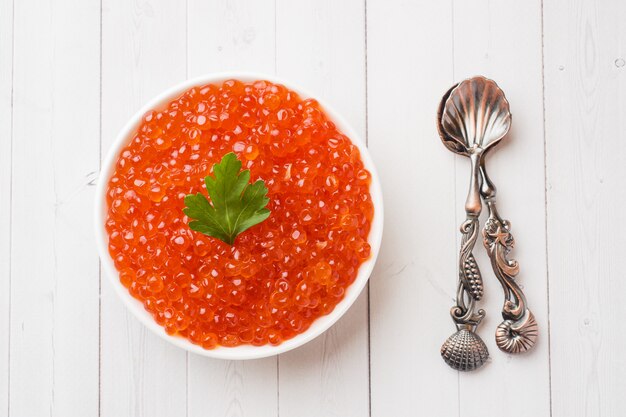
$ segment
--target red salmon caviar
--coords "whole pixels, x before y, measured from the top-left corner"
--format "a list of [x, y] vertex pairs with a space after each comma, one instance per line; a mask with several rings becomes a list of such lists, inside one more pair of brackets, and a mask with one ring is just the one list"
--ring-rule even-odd
[[[344, 296], [346, 288], [355, 280], [359, 267], [371, 254], [367, 240], [374, 211], [369, 189], [371, 177], [361, 161], [358, 149], [337, 128], [314, 99], [303, 99], [285, 87], [265, 81], [246, 83], [229, 79], [220, 86], [213, 84], [191, 88], [164, 108], [147, 113], [129, 143], [121, 152], [107, 189], [109, 252], [119, 273], [120, 281], [170, 335], [177, 334], [206, 349], [225, 346], [278, 344], [307, 330], [315, 319], [331, 312]], [[205, 195], [204, 177], [212, 173], [212, 166], [233, 151], [251, 173], [251, 182], [262, 178], [268, 189], [270, 218], [240, 234], [232, 246], [191, 230], [183, 211], [185, 195], [201, 192]]]

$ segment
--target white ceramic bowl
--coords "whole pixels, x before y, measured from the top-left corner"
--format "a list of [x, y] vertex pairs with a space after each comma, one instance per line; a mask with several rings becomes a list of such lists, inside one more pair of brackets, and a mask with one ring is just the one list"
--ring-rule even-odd
[[[118, 134], [103, 163], [97, 186], [95, 204], [95, 231], [98, 249], [104, 270], [116, 292], [130, 311], [148, 328], [156, 334], [174, 345], [204, 356], [223, 359], [252, 359], [270, 356], [291, 350], [315, 338], [332, 326], [350, 307], [364, 288], [371, 273], [379, 251], [383, 227], [383, 203], [379, 178], [364, 141], [342, 117], [325, 103], [298, 86], [278, 78], [262, 74], [233, 72], [206, 75], [183, 82], [167, 90], [149, 102], [133, 116]], [[105, 195], [107, 184], [113, 172], [120, 152], [138, 126], [144, 114], [152, 109], [165, 107], [169, 101], [175, 98], [193, 86], [215, 83], [219, 84], [228, 79], [237, 79], [243, 81], [265, 80], [280, 84], [296, 92], [303, 98], [316, 98], [329, 118], [336, 124], [340, 131], [347, 135], [360, 150], [362, 160], [372, 177], [370, 191], [374, 207], [374, 215], [368, 240], [371, 247], [371, 257], [360, 266], [357, 277], [351, 286], [346, 290], [344, 298], [331, 313], [314, 321], [308, 330], [276, 346], [268, 345], [261, 346], [245, 345], [234, 347], [218, 347], [212, 350], [206, 350], [182, 337], [168, 335], [164, 330], [143, 307], [142, 303], [132, 297], [124, 286], [120, 283], [118, 273], [108, 252], [108, 236], [105, 229], [105, 222], [107, 209]]]

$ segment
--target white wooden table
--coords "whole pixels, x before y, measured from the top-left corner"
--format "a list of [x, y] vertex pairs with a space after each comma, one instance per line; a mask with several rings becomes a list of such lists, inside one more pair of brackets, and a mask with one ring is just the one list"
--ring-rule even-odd
[[[624, 416], [623, 398], [626, 391], [626, 280], [624, 276], [626, 175], [626, 2], [619, 0], [440, 1], [360, 0], [211, 0], [0, 0], [0, 416], [22, 417], [227, 416], [429, 416]], [[233, 69], [259, 71], [293, 80], [331, 102], [367, 140], [382, 179], [386, 208], [384, 243], [370, 287], [339, 323], [312, 343], [279, 357], [243, 362], [212, 361], [172, 347], [147, 331], [125, 309], [100, 271], [92, 231], [92, 203], [101, 159], [121, 126], [143, 103], [167, 87], [195, 75]], [[454, 329], [448, 313], [455, 292], [457, 251], [468, 179], [468, 162], [443, 148], [436, 133], [435, 112], [439, 98], [454, 82], [479, 73], [495, 79], [505, 90], [514, 113], [513, 132], [489, 160], [503, 216], [512, 220], [522, 272], [519, 277], [540, 325], [541, 337], [533, 353], [515, 358], [497, 350], [491, 333], [500, 320], [502, 295], [481, 248], [477, 252], [486, 276], [485, 320], [480, 330], [492, 353], [492, 362], [476, 373], [460, 374], [449, 369], [439, 358], [439, 345]]]

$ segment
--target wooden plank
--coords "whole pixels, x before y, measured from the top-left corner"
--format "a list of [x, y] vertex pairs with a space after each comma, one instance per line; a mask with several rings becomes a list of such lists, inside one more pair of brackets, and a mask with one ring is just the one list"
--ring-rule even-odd
[[[541, 1], [517, 2], [513, 1], [493, 2], [485, 0], [470, 3], [459, 1], [454, 2], [454, 74], [456, 82], [479, 73], [497, 81], [504, 91], [510, 103], [513, 119], [511, 132], [487, 158], [488, 172], [498, 188], [498, 207], [501, 215], [510, 220], [516, 243], [510, 257], [517, 260], [522, 268], [517, 281], [523, 286], [531, 310], [535, 315], [540, 327], [540, 336], [534, 349], [526, 354], [515, 356], [506, 354], [497, 348], [494, 335], [496, 326], [502, 321], [501, 313], [503, 302], [502, 290], [493, 273], [480, 239], [475, 254], [485, 280], [485, 296], [480, 306], [488, 312], [478, 331], [490, 350], [491, 362], [478, 372], [460, 375], [460, 416], [494, 415], [505, 409], [510, 416], [548, 416], [550, 412], [549, 385], [549, 356], [547, 304], [546, 290], [547, 283], [545, 239], [544, 156], [542, 76]], [[463, 157], [456, 157], [456, 212], [458, 225], [465, 219], [463, 204], [467, 195], [469, 179], [469, 161]], [[510, 402], [520, 391], [523, 386], [524, 404], [516, 407]], [[476, 401], [476, 389], [478, 385], [483, 392], [489, 393], [489, 401]], [[487, 214], [484, 209], [482, 225]]]
[[95, 415], [98, 411], [98, 261], [92, 234], [93, 179], [98, 167], [100, 18], [98, 1], [67, 1], [51, 4], [28, 1], [14, 2], [14, 78], [12, 195], [10, 369], [10, 413], [17, 416], [37, 416]]
[[10, 317], [11, 243], [11, 199], [12, 141], [12, 121], [13, 117], [12, 106], [13, 70], [13, 2], [9, 0], [0, 0], [0, 150], [0, 197], [0, 251], [0, 334], [4, 335], [0, 340], [0, 415], [9, 415], [9, 403]]
[[[278, 0], [276, 14], [276, 58], [277, 74], [303, 86], [323, 98], [348, 120], [359, 134], [365, 139], [366, 92], [365, 67], [365, 11], [364, 2], [360, 0], [338, 2], [330, 0], [321, 1], [312, 0], [296, 2]], [[366, 416], [369, 408], [368, 333], [367, 299], [365, 291], [343, 318], [328, 331], [313, 341], [298, 349], [280, 356], [279, 369], [280, 413], [289, 416]]]
[[237, 71], [246, 71], [273, 74], [275, 67], [275, 5], [273, 0], [246, 1], [242, 0], [218, 1], [188, 0], [188, 76], [193, 77], [212, 72]]
[[622, 271], [622, 261], [626, 244], [621, 221], [623, 208], [626, 204], [626, 190], [623, 181], [626, 176], [626, 150], [623, 146], [626, 128], [626, 52], [624, 40], [626, 36], [626, 3], [618, 1], [569, 1], [557, 0], [544, 4], [547, 182], [547, 222], [550, 287], [552, 394], [553, 415], [584, 416], [606, 416], [623, 414], [622, 398], [626, 388], [626, 362], [622, 356], [626, 338], [622, 330], [626, 307], [623, 298], [626, 288]]
[[369, 145], [380, 174], [385, 202], [385, 228], [381, 253], [370, 284], [371, 366], [371, 415], [376, 417], [421, 415], [450, 417], [459, 413], [457, 373], [450, 370], [440, 358], [439, 349], [444, 340], [453, 332], [454, 327], [448, 313], [453, 303], [457, 277], [456, 269], [458, 226], [456, 219], [454, 160], [440, 142], [436, 129], [435, 116], [439, 99], [452, 83], [452, 27], [450, 2], [368, 0], [367, 6], [368, 135]]
[[[102, 25], [102, 148], [105, 154], [121, 127], [144, 103], [166, 88], [186, 78], [186, 9], [184, 3], [165, 1], [156, 1], [136, 3], [119, 0], [104, 0], [103, 4]], [[168, 416], [184, 414], [186, 409], [187, 375], [187, 353], [159, 338], [141, 325], [125, 308], [114, 292], [107, 278], [102, 276], [101, 358], [101, 414], [108, 416]]]
[[189, 358], [189, 387], [188, 406], [189, 416], [203, 416], [212, 415], [229, 417], [242, 416], [269, 417], [278, 415], [278, 402], [276, 358], [272, 358], [243, 361], [229, 361], [205, 358], [190, 353]]
[[[212, 72], [221, 72], [230, 70], [272, 73], [274, 69], [274, 0], [252, 1], [231, 1], [227, 2], [190, 0], [188, 6], [188, 68], [189, 76], [193, 77]], [[277, 358], [245, 361], [222, 361], [189, 354], [188, 399], [188, 417], [207, 415], [207, 409], [218, 416], [276, 416], [278, 412]]]

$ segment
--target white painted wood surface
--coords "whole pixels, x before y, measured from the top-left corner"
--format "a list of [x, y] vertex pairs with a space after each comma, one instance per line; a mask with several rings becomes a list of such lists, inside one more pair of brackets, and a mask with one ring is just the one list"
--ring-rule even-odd
[[623, 210], [626, 205], [626, 171], [624, 142], [626, 138], [626, 4], [622, 2], [580, 1], [556, 1], [544, 6], [544, 44], [547, 192], [547, 239], [548, 243], [552, 381], [552, 407], [554, 415], [614, 416], [624, 415], [623, 396], [626, 391], [626, 360], [623, 355], [626, 339], [622, 331], [626, 305], [621, 297], [626, 291], [626, 283], [623, 278], [623, 263], [626, 244]]
[[[510, 416], [622, 416], [621, 396], [626, 388], [626, 338], [621, 318], [626, 315], [621, 262], [626, 245], [621, 212], [626, 205], [626, 151], [622, 144], [626, 139], [626, 4], [618, 0], [451, 1], [353, 0], [226, 0], [147, 1], [103, 0], [0, 0], [0, 416], [337, 416]], [[367, 140], [383, 184], [386, 212], [384, 244], [368, 290], [337, 325], [310, 344], [278, 357], [243, 363], [212, 360], [181, 351], [151, 334], [127, 313], [100, 272], [91, 229], [93, 190], [101, 158], [124, 122], [146, 101], [169, 85], [203, 73], [238, 69], [276, 74], [303, 85], [335, 106]], [[463, 375], [449, 370], [439, 358], [438, 347], [454, 329], [448, 315], [455, 289], [458, 232], [468, 180], [468, 162], [447, 152], [437, 138], [434, 114], [439, 98], [452, 83], [478, 73], [495, 78], [507, 93], [514, 115], [513, 132], [488, 160], [488, 170], [499, 188], [499, 209], [512, 223], [517, 245], [513, 255], [521, 263], [520, 279], [541, 327], [541, 338], [534, 352], [518, 358], [500, 353], [491, 336], [498, 321], [503, 297], [480, 248], [476, 251], [487, 280], [484, 307], [489, 312], [480, 330], [492, 353], [492, 362], [478, 372]]]
[[2, 415], [8, 412], [9, 403], [10, 333], [10, 318], [11, 230], [11, 214], [12, 150], [12, 129], [13, 125], [12, 114], [13, 60], [13, 3], [0, 1], [0, 150], [0, 211], [0, 334], [2, 334], [0, 341], [0, 408]]
[[[492, 2], [486, 0], [478, 2], [456, 2], [454, 8], [454, 79], [470, 74], [480, 73], [497, 80], [506, 93], [513, 115], [511, 134], [487, 158], [487, 169], [498, 190], [498, 209], [503, 218], [511, 220], [516, 249], [511, 254], [520, 264], [520, 272], [517, 279], [524, 289], [530, 307], [540, 324], [541, 335], [534, 349], [525, 356], [514, 357], [501, 352], [495, 344], [494, 329], [502, 320], [500, 313], [503, 302], [502, 290], [490, 270], [488, 258], [483, 250], [477, 251], [476, 258], [487, 280], [483, 304], [488, 314], [481, 326], [494, 363], [475, 375], [460, 374], [460, 416], [498, 415], [505, 408], [510, 416], [544, 416], [550, 413], [548, 310], [546, 293], [547, 283], [545, 245], [545, 201], [542, 75], [542, 67], [536, 64], [542, 60], [541, 4], [539, 0], [520, 2]], [[467, 194], [469, 164], [466, 158], [456, 157], [456, 207], [461, 208]], [[477, 386], [484, 387], [491, 397], [490, 401], [478, 402], [473, 391]], [[515, 407], [511, 404], [519, 386], [523, 387], [524, 399], [523, 406]], [[457, 225], [464, 220], [465, 214], [457, 208]]]

